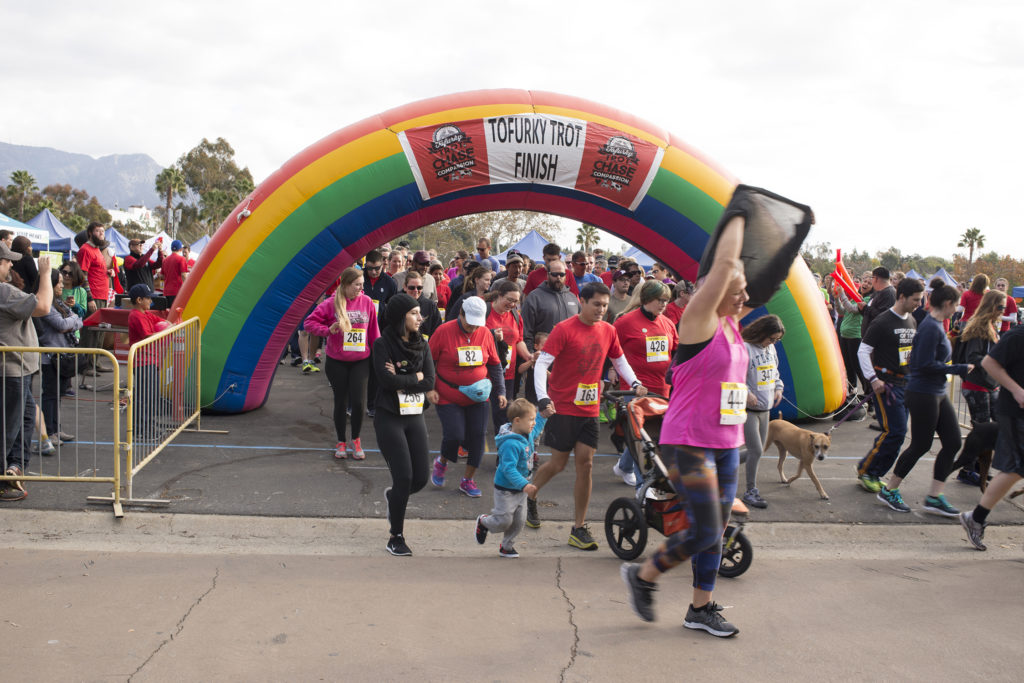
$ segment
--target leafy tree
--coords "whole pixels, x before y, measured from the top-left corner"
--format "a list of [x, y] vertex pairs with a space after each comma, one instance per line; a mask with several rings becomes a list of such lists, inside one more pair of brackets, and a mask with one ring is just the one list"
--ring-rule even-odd
[[176, 166], [172, 166], [162, 170], [156, 177], [155, 186], [158, 193], [166, 198], [164, 213], [165, 225], [172, 230], [172, 235], [176, 237], [176, 229], [171, 220], [173, 209], [173, 196], [183, 197], [188, 189], [183, 172]]
[[975, 249], [981, 249], [985, 243], [985, 237], [978, 228], [969, 228], [961, 235], [958, 244], [958, 248], [966, 248], [969, 250], [968, 261], [968, 268], [973, 262]]
[[[220, 225], [233, 208], [245, 198], [255, 187], [249, 168], [239, 168], [234, 158], [234, 150], [224, 138], [218, 138], [212, 142], [204, 138], [201, 143], [181, 156], [173, 166], [179, 169], [188, 190], [180, 196], [185, 200], [182, 204], [182, 229], [194, 238], [209, 233]], [[197, 211], [184, 211], [188, 207], [194, 207]], [[165, 214], [169, 212], [169, 207], [165, 207]]]
[[582, 250], [589, 253], [594, 245], [598, 243], [599, 239], [598, 227], [584, 223], [577, 229], [576, 235], [576, 239]]
[[495, 211], [457, 217], [425, 226], [397, 240], [406, 239], [414, 249], [436, 249], [443, 264], [461, 249], [473, 249], [479, 237], [488, 237], [491, 241], [493, 254], [502, 253], [534, 229], [546, 239], [551, 240], [560, 228], [559, 218], [548, 214], [526, 211]]
[[903, 257], [901, 251], [895, 247], [891, 247], [884, 251], [879, 251], [876, 255], [881, 265], [892, 271], [899, 270], [903, 262]]
[[38, 190], [35, 178], [29, 174], [28, 170], [14, 170], [11, 175], [11, 184], [9, 187], [19, 199], [19, 220], [25, 221], [25, 204], [29, 194]]

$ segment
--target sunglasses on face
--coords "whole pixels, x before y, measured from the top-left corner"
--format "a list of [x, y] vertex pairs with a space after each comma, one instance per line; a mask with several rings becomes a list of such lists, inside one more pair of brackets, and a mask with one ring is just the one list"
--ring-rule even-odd
[[627, 272], [627, 274], [629, 277], [633, 277], [639, 275], [640, 273], [640, 271], [631, 271]]
[[549, 272], [549, 276], [553, 276], [559, 278], [565, 278], [567, 273], [563, 272]]
[[481, 252], [485, 251], [488, 249], [485, 247], [478, 247], [477, 250]]
[[587, 266], [587, 262], [573, 262], [573, 265]]
[[366, 266], [366, 270], [369, 271], [375, 272], [376, 271], [380, 271], [382, 268], [381, 264], [376, 266]]
[[407, 284], [406, 289], [410, 291], [421, 291], [425, 288], [421, 285], [422, 286], [416, 286], [408, 285]]

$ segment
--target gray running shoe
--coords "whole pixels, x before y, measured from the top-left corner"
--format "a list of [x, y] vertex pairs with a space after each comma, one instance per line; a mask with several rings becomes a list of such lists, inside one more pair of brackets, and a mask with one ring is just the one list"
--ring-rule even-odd
[[767, 503], [760, 495], [757, 487], [752, 487], [746, 491], [742, 498], [743, 502], [744, 502], [752, 507], [763, 509], [767, 507]]
[[690, 605], [684, 621], [684, 627], [696, 630], [704, 630], [717, 637], [730, 637], [740, 633], [737, 628], [721, 616], [721, 607], [712, 601], [698, 610]]
[[973, 515], [973, 511], [964, 511], [959, 514], [960, 523], [967, 533], [968, 540], [978, 551], [987, 551], [987, 547], [983, 542], [984, 531], [988, 524], [981, 524], [974, 520]]
[[635, 613], [643, 620], [649, 622], [655, 621], [655, 614], [653, 608], [653, 594], [657, 589], [656, 584], [639, 579], [638, 573], [641, 565], [633, 563], [623, 563], [620, 569], [620, 574], [627, 587], [627, 594], [630, 605]]

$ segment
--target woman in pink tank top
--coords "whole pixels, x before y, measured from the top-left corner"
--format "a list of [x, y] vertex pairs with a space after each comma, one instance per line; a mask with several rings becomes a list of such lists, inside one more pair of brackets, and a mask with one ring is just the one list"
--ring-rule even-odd
[[624, 564], [621, 572], [629, 590], [630, 603], [641, 618], [653, 622], [653, 584], [662, 573], [692, 557], [694, 580], [693, 598], [683, 624], [688, 628], [705, 630], [718, 637], [734, 636], [739, 630], [721, 617], [720, 608], [711, 599], [721, 559], [721, 540], [736, 492], [739, 453], [746, 416], [746, 376], [748, 356], [737, 322], [749, 311], [744, 305], [748, 298], [740, 256], [745, 222], [741, 214], [730, 219], [719, 240], [711, 270], [693, 296], [679, 321], [679, 343], [673, 361], [671, 398], [661, 431], [661, 458], [668, 469], [671, 482], [684, 499], [691, 522], [688, 529], [669, 536], [645, 564]]

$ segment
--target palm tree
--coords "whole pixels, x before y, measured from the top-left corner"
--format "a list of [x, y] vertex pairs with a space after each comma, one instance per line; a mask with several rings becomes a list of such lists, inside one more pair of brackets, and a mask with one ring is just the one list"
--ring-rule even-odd
[[164, 169], [157, 175], [155, 183], [157, 192], [162, 195], [166, 195], [166, 208], [165, 219], [170, 227], [171, 226], [173, 211], [172, 203], [174, 195], [184, 196], [187, 187], [184, 176], [179, 168], [173, 166]]
[[589, 224], [583, 223], [577, 230], [576, 239], [583, 251], [590, 253], [592, 245], [597, 243], [599, 239], [598, 228]]
[[960, 240], [957, 244], [958, 248], [969, 248], [969, 253], [968, 268], [973, 262], [973, 255], [976, 248], [981, 249], [985, 244], [985, 237], [978, 228], [969, 228], [961, 235]]
[[12, 186], [19, 196], [19, 220], [24, 221], [25, 218], [24, 213], [25, 203], [28, 193], [38, 190], [35, 178], [31, 176], [27, 170], [14, 170], [11, 175]]

